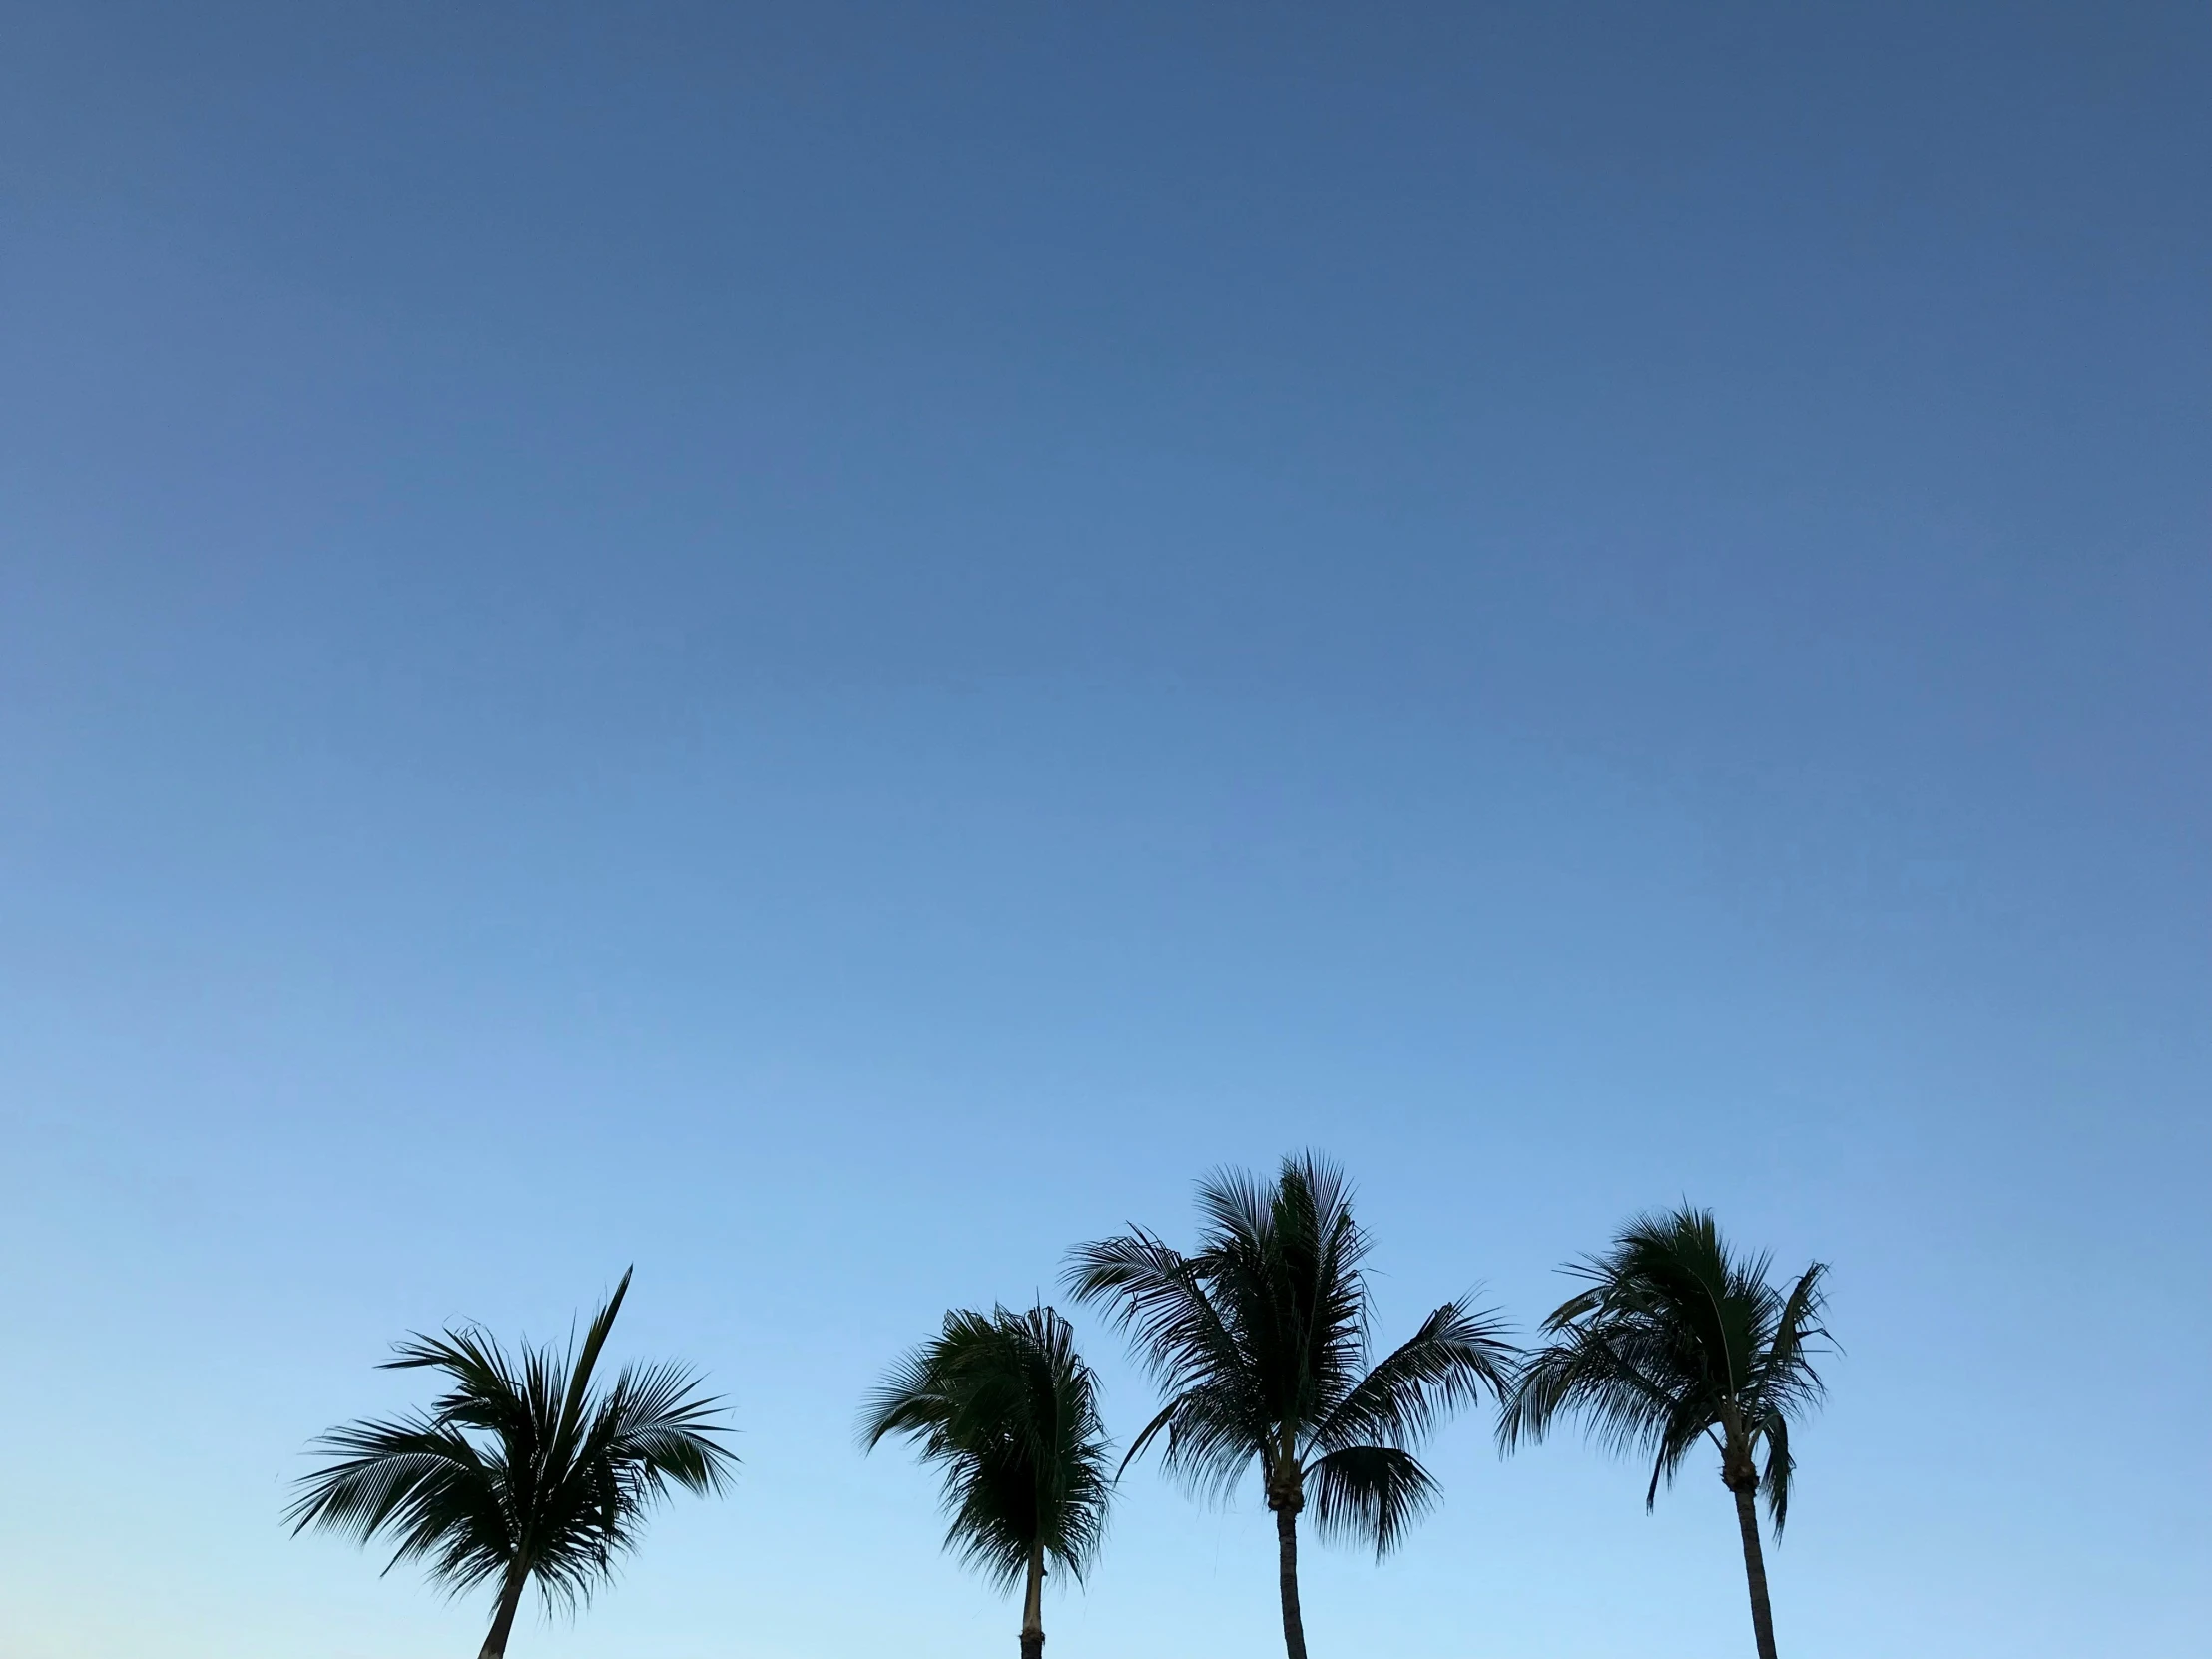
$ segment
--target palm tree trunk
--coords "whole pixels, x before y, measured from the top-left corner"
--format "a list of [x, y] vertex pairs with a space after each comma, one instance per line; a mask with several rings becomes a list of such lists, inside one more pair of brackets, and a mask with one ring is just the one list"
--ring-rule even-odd
[[1297, 1572], [1296, 1508], [1285, 1505], [1276, 1510], [1279, 1541], [1279, 1571], [1283, 1624], [1288, 1659], [1308, 1659], [1300, 1605]]
[[1755, 1635], [1759, 1659], [1777, 1659], [1768, 1588], [1757, 1516], [1754, 1501], [1755, 1487], [1751, 1482], [1732, 1485], [1742, 1539]]
[[527, 1572], [517, 1572], [509, 1575], [503, 1586], [492, 1626], [480, 1650], [478, 1659], [504, 1659], [507, 1644], [527, 1579]]
[[1041, 1616], [1041, 1593], [1044, 1575], [1042, 1542], [1032, 1544], [1028, 1566], [1023, 1621], [1020, 1636], [1020, 1659], [1041, 1659], [1045, 1640]]

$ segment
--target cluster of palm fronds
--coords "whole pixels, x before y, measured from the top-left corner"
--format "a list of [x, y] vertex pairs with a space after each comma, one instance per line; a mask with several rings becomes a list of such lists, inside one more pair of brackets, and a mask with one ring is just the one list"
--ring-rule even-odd
[[[1777, 1532], [1786, 1520], [1793, 1469], [1789, 1425], [1819, 1400], [1824, 1267], [1815, 1263], [1785, 1289], [1771, 1283], [1769, 1259], [1732, 1252], [1709, 1214], [1688, 1208], [1637, 1218], [1604, 1251], [1568, 1267], [1587, 1287], [1544, 1319], [1534, 1349], [1515, 1349], [1497, 1313], [1460, 1300], [1440, 1305], [1398, 1346], [1372, 1360], [1367, 1234], [1354, 1219], [1344, 1176], [1321, 1158], [1289, 1157], [1271, 1182], [1223, 1171], [1199, 1183], [1199, 1245], [1187, 1254], [1142, 1227], [1073, 1250], [1066, 1281], [1076, 1301], [1100, 1305], [1160, 1385], [1165, 1401], [1133, 1439], [1120, 1468], [1156, 1445], [1166, 1470], [1219, 1497], [1253, 1476], [1277, 1529], [1282, 1617], [1288, 1659], [1306, 1659], [1297, 1565], [1299, 1518], [1386, 1554], [1440, 1494], [1416, 1448], [1448, 1415], [1491, 1397], [1502, 1450], [1542, 1437], [1563, 1414], [1579, 1415], [1602, 1445], [1651, 1458], [1647, 1506], [1701, 1443], [1713, 1447], [1737, 1511], [1760, 1659], [1775, 1655], [1756, 1500], [1762, 1493]], [[456, 1589], [497, 1581], [500, 1598], [480, 1659], [502, 1656], [523, 1591], [533, 1581], [554, 1605], [585, 1598], [634, 1540], [642, 1513], [671, 1486], [720, 1491], [733, 1465], [715, 1404], [681, 1367], [630, 1368], [594, 1394], [592, 1373], [628, 1285], [628, 1275], [574, 1350], [507, 1353], [476, 1329], [408, 1339], [390, 1366], [441, 1370], [451, 1385], [426, 1413], [335, 1430], [320, 1443], [333, 1459], [306, 1479], [290, 1518], [388, 1542]], [[1047, 1568], [1079, 1581], [1099, 1553], [1115, 1479], [1094, 1377], [1059, 1312], [1041, 1305], [1024, 1312], [957, 1310], [876, 1388], [862, 1411], [863, 1444], [902, 1435], [943, 1476], [949, 1547], [1023, 1599], [1022, 1659], [1040, 1659]]]
[[1054, 1310], [1040, 1307], [1027, 1313], [952, 1311], [939, 1336], [907, 1358], [872, 1394], [863, 1413], [862, 1442], [871, 1447], [894, 1432], [914, 1439], [924, 1461], [941, 1468], [951, 1522], [946, 1543], [999, 1582], [1024, 1587], [1023, 1659], [1035, 1659], [1043, 1644], [1041, 1593], [1048, 1559], [1079, 1579], [1101, 1544], [1111, 1481], [1094, 1373], [1075, 1351], [1071, 1327]]
[[673, 1365], [624, 1368], [602, 1392], [592, 1386], [600, 1355], [631, 1283], [628, 1272], [575, 1346], [508, 1351], [476, 1327], [403, 1340], [385, 1369], [443, 1372], [448, 1387], [426, 1410], [388, 1421], [363, 1421], [333, 1430], [316, 1443], [331, 1459], [305, 1478], [287, 1517], [296, 1528], [321, 1527], [395, 1546], [389, 1565], [416, 1558], [455, 1592], [496, 1580], [500, 1594], [480, 1659], [500, 1659], [526, 1587], [534, 1583], [550, 1605], [575, 1606], [606, 1579], [617, 1556], [636, 1546], [643, 1514], [673, 1484], [701, 1493], [720, 1492], [734, 1465], [714, 1399], [701, 1395], [698, 1374]]

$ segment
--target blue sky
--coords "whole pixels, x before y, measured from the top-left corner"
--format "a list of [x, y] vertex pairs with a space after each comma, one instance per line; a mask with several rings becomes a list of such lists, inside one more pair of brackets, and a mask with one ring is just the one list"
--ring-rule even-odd
[[[860, 1392], [946, 1309], [1049, 1289], [1066, 1245], [1136, 1220], [1187, 1237], [1194, 1176], [1313, 1144], [1350, 1165], [1375, 1235], [1384, 1336], [1475, 1282], [1526, 1327], [1562, 1294], [1553, 1270], [1639, 1207], [1691, 1197], [1785, 1266], [1829, 1260], [1842, 1344], [1772, 1579], [1792, 1659], [2182, 1650], [2206, 1625], [2207, 1110], [2212, 1002], [2212, 29], [2199, 7], [277, 7], [25, 6], [0, 14], [0, 1255], [8, 1302], [0, 1644], [23, 1659], [473, 1653], [486, 1611], [276, 1520], [312, 1433], [411, 1396], [370, 1367], [402, 1331], [465, 1318], [548, 1336], [637, 1264], [618, 1349], [695, 1360], [730, 1398], [747, 1466], [729, 1502], [678, 1504], [587, 1619], [518, 1632], [516, 1654], [930, 1659], [1011, 1645], [1016, 1613], [941, 1557], [928, 1479], [850, 1440]], [[1639, 1474], [1564, 1440], [1501, 1465], [1478, 1417], [1436, 1443], [1447, 1504], [1390, 1562], [1309, 1551], [1315, 1652], [1683, 1659], [1750, 1648], [1726, 1494], [1701, 1468], [1645, 1516]], [[1139, 1470], [1091, 1588], [1048, 1604], [1052, 1654], [1278, 1653], [1270, 1530], [1253, 1496], [1215, 1512]], [[1081, 1320], [1124, 1435], [1152, 1398], [1095, 1320]]]

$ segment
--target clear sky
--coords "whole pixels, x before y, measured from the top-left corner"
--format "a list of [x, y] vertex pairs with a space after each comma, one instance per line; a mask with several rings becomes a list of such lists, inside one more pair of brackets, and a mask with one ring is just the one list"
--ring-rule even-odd
[[[941, 1556], [930, 1481], [851, 1442], [859, 1394], [945, 1308], [1049, 1290], [1066, 1245], [1139, 1220], [1188, 1239], [1194, 1176], [1316, 1145], [1349, 1165], [1376, 1240], [1383, 1336], [1478, 1281], [1525, 1329], [1563, 1294], [1553, 1269], [1640, 1207], [1691, 1198], [1785, 1267], [1830, 1260], [1839, 1356], [1772, 1580], [1791, 1659], [2048, 1659], [2197, 1650], [2206, 1627], [2212, 1020], [2212, 16], [2201, 6], [149, 6], [14, 2], [0, 12], [0, 1647], [13, 1659], [384, 1659], [475, 1651], [488, 1611], [277, 1520], [311, 1434], [420, 1391], [370, 1369], [401, 1332], [465, 1318], [550, 1337], [636, 1263], [618, 1351], [693, 1359], [730, 1398], [746, 1469], [728, 1502], [681, 1501], [582, 1623], [519, 1629], [526, 1659], [944, 1659], [1012, 1648], [1017, 1613]], [[1566, 1439], [1500, 1464], [1483, 1415], [1436, 1443], [1447, 1504], [1390, 1562], [1309, 1551], [1315, 1653], [1678, 1659], [1751, 1651], [1727, 1496], [1702, 1466], [1646, 1516], [1640, 1474]], [[1053, 1656], [1279, 1654], [1270, 1528], [1254, 1495], [1211, 1511], [1140, 1469], [1090, 1590], [1047, 1603]], [[1095, 1319], [1078, 1316], [1124, 1437], [1153, 1399]]]

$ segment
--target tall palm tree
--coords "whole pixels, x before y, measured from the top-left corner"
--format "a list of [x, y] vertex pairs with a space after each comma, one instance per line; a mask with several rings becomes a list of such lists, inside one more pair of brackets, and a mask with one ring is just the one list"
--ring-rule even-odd
[[331, 1460], [300, 1480], [300, 1494], [286, 1513], [295, 1533], [313, 1526], [395, 1546], [391, 1562], [425, 1559], [431, 1576], [455, 1593], [496, 1580], [499, 1600], [478, 1659], [501, 1659], [526, 1585], [534, 1579], [549, 1606], [577, 1606], [611, 1575], [615, 1555], [636, 1546], [644, 1512], [674, 1484], [702, 1494], [723, 1491], [736, 1459], [723, 1443], [717, 1400], [700, 1395], [698, 1374], [677, 1365], [625, 1367], [603, 1392], [592, 1390], [593, 1372], [631, 1281], [629, 1272], [591, 1322], [580, 1348], [523, 1348], [511, 1355], [477, 1327], [402, 1340], [383, 1369], [441, 1371], [448, 1387], [428, 1408], [390, 1421], [364, 1420], [329, 1431], [315, 1443]]
[[1735, 1499], [1759, 1659], [1777, 1659], [1755, 1495], [1763, 1491], [1778, 1537], [1786, 1520], [1794, 1465], [1789, 1442], [1790, 1422], [1817, 1404], [1825, 1389], [1811, 1359], [1829, 1337], [1823, 1325], [1825, 1264], [1813, 1263], [1786, 1292], [1768, 1283], [1770, 1257], [1737, 1255], [1723, 1239], [1710, 1212], [1686, 1208], [1637, 1218], [1619, 1233], [1610, 1249], [1566, 1268], [1590, 1287], [1551, 1313], [1542, 1329], [1553, 1340], [1526, 1360], [1497, 1430], [1504, 1449], [1542, 1437], [1561, 1411], [1580, 1413], [1595, 1438], [1615, 1449], [1654, 1457], [1647, 1509], [1693, 1448], [1707, 1441], [1719, 1451], [1722, 1481]]
[[945, 1543], [1004, 1587], [1024, 1586], [1020, 1659], [1040, 1659], [1044, 1643], [1041, 1597], [1048, 1558], [1080, 1581], [1102, 1540], [1110, 1484], [1095, 1376], [1075, 1350], [1070, 1325], [1052, 1309], [1041, 1305], [1022, 1315], [998, 1307], [990, 1316], [962, 1309], [947, 1314], [940, 1334], [908, 1355], [870, 1395], [863, 1409], [860, 1437], [868, 1450], [893, 1433], [913, 1439], [924, 1462], [941, 1466], [951, 1523]]
[[1217, 1172], [1199, 1183], [1200, 1248], [1186, 1256], [1143, 1228], [1075, 1249], [1068, 1278], [1079, 1299], [1104, 1303], [1170, 1397], [1134, 1442], [1123, 1466], [1165, 1433], [1164, 1464], [1201, 1488], [1224, 1496], [1249, 1468], [1258, 1468], [1265, 1502], [1276, 1518], [1283, 1627], [1289, 1659], [1307, 1659], [1297, 1579], [1297, 1520], [1311, 1495], [1320, 1531], [1369, 1541], [1381, 1556], [1397, 1543], [1407, 1523], [1434, 1502], [1439, 1488], [1411, 1449], [1447, 1412], [1505, 1386], [1513, 1355], [1495, 1317], [1455, 1301], [1436, 1308], [1405, 1343], [1369, 1369], [1369, 1295], [1361, 1267], [1370, 1243], [1351, 1215], [1346, 1180], [1333, 1166], [1311, 1154], [1286, 1158], [1273, 1184], [1236, 1172]]

